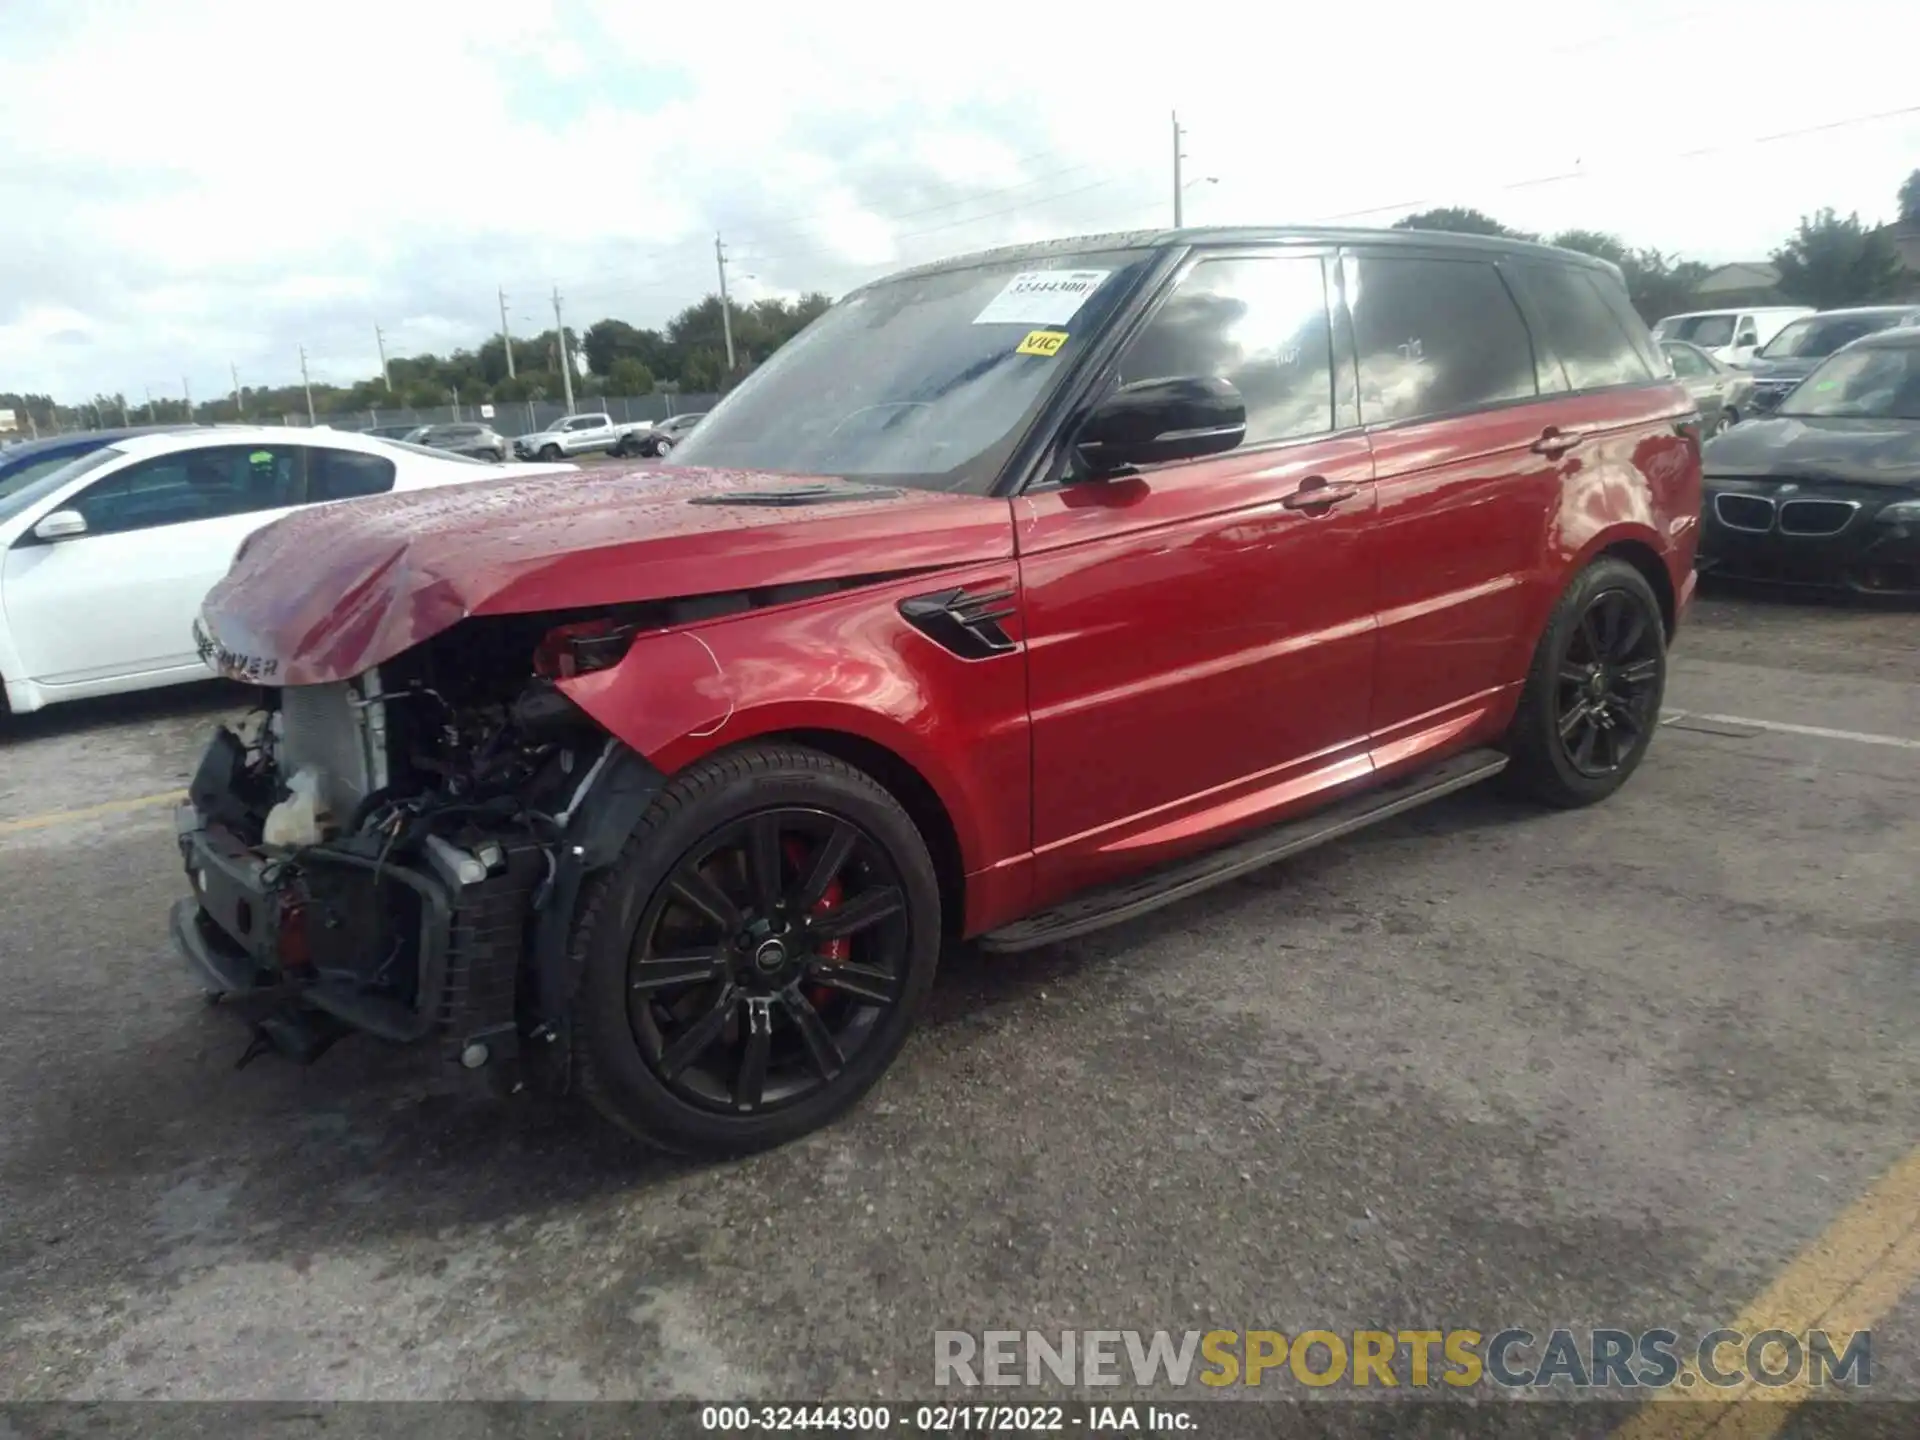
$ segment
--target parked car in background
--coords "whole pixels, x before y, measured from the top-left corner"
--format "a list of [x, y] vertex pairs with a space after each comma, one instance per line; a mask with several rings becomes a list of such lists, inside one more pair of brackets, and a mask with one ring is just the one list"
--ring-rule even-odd
[[1674, 373], [1700, 410], [1705, 435], [1709, 437], [1721, 433], [1744, 418], [1751, 411], [1754, 382], [1747, 373], [1724, 363], [1696, 345], [1684, 341], [1668, 340], [1659, 343]]
[[358, 433], [374, 438], [405, 440], [426, 427], [416, 422], [376, 425]]
[[1740, 367], [1792, 320], [1816, 313], [1811, 306], [1756, 307], [1690, 312], [1664, 317], [1654, 325], [1652, 333], [1657, 340], [1680, 340], [1692, 343], [1724, 363]]
[[176, 825], [190, 884], [171, 925], [195, 974], [303, 1058], [349, 1027], [573, 1090], [628, 1128], [677, 1150], [730, 1154], [783, 1142], [830, 1121], [879, 1079], [908, 1037], [947, 935], [1020, 951], [1118, 922], [1499, 773], [1557, 807], [1596, 803], [1626, 783], [1657, 734], [1669, 638], [1688, 610], [1700, 499], [1697, 417], [1605, 261], [1514, 241], [1408, 232], [1202, 229], [1012, 247], [908, 271], [849, 294], [697, 424], [664, 472], [609, 470], [297, 516], [262, 533], [208, 600], [202, 623], [228, 671], [265, 684], [265, 749], [216, 733]]
[[1704, 505], [1699, 564], [1702, 572], [1734, 578], [1912, 596], [1920, 593], [1920, 328], [1902, 326], [1867, 335], [1827, 357], [1769, 414], [1710, 442], [1704, 449]]
[[654, 458], [667, 454], [689, 435], [704, 417], [706, 412], [691, 412], [666, 418], [645, 429], [636, 430], [623, 437], [612, 453], [619, 457], [635, 455]]
[[1845, 308], [1824, 311], [1792, 321], [1754, 355], [1748, 366], [1754, 377], [1754, 406], [1757, 411], [1770, 411], [1823, 359], [1855, 340], [1878, 331], [1899, 326], [1920, 324], [1920, 305]]
[[[196, 650], [192, 625], [202, 602], [250, 533], [291, 512], [358, 497], [454, 485], [497, 476], [496, 468], [445, 452], [412, 448], [347, 432], [224, 426], [122, 436], [0, 495], [0, 676], [8, 709], [24, 713], [55, 702], [208, 678], [210, 673]], [[541, 466], [523, 473], [544, 473], [572, 466]]]
[[417, 434], [408, 436], [409, 442], [478, 459], [500, 462], [508, 459], [509, 442], [486, 424], [467, 422], [426, 426]]
[[603, 411], [568, 417], [546, 430], [518, 437], [513, 441], [515, 454], [524, 459], [556, 460], [585, 453], [613, 451], [626, 435], [647, 430], [647, 422], [619, 424]]
[[91, 452], [132, 436], [153, 433], [173, 433], [199, 426], [170, 426], [129, 427], [74, 433], [21, 441], [0, 449], [0, 501], [47, 473]]

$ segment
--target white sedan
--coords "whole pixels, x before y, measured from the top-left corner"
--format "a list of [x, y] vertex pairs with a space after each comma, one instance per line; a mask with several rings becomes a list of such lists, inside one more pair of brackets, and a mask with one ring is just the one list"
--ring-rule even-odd
[[523, 474], [574, 470], [572, 464], [496, 465], [411, 445], [331, 430], [222, 426], [125, 437], [0, 495], [0, 680], [4, 680], [4, 710], [25, 713], [60, 701], [207, 679], [210, 673], [197, 652], [192, 627], [207, 592], [225, 574], [242, 542], [254, 531], [304, 505]]

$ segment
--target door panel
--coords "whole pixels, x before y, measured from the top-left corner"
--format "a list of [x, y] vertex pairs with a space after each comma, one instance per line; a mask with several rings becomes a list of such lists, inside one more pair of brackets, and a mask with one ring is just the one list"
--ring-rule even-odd
[[241, 540], [288, 510], [258, 512], [10, 549], [5, 558], [3, 599], [8, 621], [30, 679], [51, 684], [68, 684], [200, 664], [191, 628], [208, 591], [226, 573]]
[[191, 627], [209, 589], [224, 574], [245, 535], [294, 507], [304, 491], [304, 451], [299, 445], [256, 444], [192, 448], [138, 460], [103, 474], [58, 508], [80, 512], [89, 533], [51, 544], [22, 539], [7, 551], [0, 574], [0, 599], [29, 678], [45, 683], [73, 684], [199, 664]]
[[1518, 301], [1493, 261], [1454, 252], [1359, 248], [1342, 256], [1341, 273], [1353, 312], [1361, 417], [1370, 427], [1377, 487], [1378, 663], [1370, 720], [1379, 759], [1411, 759], [1420, 749], [1400, 742], [1421, 735], [1438, 747], [1456, 736], [1449, 717], [1487, 705], [1489, 693], [1510, 681], [1505, 662], [1523, 622], [1522, 587], [1542, 563], [1542, 537], [1558, 491], [1559, 461], [1531, 449], [1558, 412], [1569, 383], [1557, 359], [1536, 351]]
[[[1218, 839], [1204, 811], [1236, 826], [1264, 819], [1265, 806], [1233, 812], [1232, 801], [1282, 780], [1288, 772], [1358, 754], [1362, 774], [1373, 662], [1373, 586], [1368, 537], [1373, 508], [1370, 456], [1364, 438], [1347, 436], [1172, 466], [1129, 478], [1071, 486], [1014, 501], [1030, 656], [1036, 846], [1042, 890], [1063, 893]], [[1356, 492], [1326, 514], [1287, 509], [1281, 502], [1312, 475]]]

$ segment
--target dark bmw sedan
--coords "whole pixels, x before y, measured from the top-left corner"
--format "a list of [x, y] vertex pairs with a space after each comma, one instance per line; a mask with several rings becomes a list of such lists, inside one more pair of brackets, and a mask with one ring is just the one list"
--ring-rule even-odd
[[1703, 449], [1704, 513], [1697, 563], [1703, 573], [1792, 584], [1819, 585], [1890, 594], [1920, 595], [1920, 328], [1901, 328], [1870, 335], [1833, 354], [1788, 395], [1771, 417], [1748, 422], [1708, 442]]

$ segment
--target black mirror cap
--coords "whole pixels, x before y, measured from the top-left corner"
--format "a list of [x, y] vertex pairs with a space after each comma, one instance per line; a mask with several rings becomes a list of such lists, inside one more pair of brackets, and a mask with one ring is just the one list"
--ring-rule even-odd
[[1089, 478], [1097, 478], [1142, 465], [1159, 464], [1223, 453], [1239, 447], [1246, 434], [1246, 406], [1238, 389], [1222, 377], [1193, 376], [1143, 380], [1123, 386], [1096, 405], [1081, 425], [1075, 444]]

